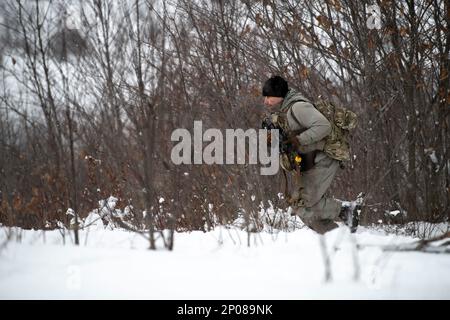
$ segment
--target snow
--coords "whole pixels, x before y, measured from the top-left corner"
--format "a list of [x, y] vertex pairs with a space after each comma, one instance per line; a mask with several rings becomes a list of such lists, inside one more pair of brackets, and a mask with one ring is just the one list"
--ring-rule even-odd
[[[326, 234], [325, 239], [331, 263], [332, 279], [328, 284], [324, 280], [324, 264], [318, 234], [305, 227], [292, 232], [250, 233], [250, 247], [247, 246], [247, 233], [236, 228], [221, 227], [209, 232], [176, 233], [174, 250], [170, 252], [161, 248], [155, 251], [148, 250], [149, 243], [140, 235], [118, 229], [91, 228], [80, 232], [81, 247], [72, 245], [72, 234], [66, 234], [66, 246], [59, 231], [40, 231], [12, 229], [16, 237], [9, 241], [0, 253], [0, 299], [450, 299], [450, 255], [415, 252], [384, 252], [380, 246], [413, 242], [413, 237], [391, 235], [372, 229], [360, 227], [356, 234], [350, 234], [346, 227], [341, 227]], [[2, 227], [0, 231], [0, 244], [4, 243], [8, 228]], [[355, 243], [359, 246], [354, 259]]]
[[400, 210], [393, 210], [395, 211], [391, 211], [387, 214], [394, 216], [398, 216], [396, 215], [400, 214]]
[[439, 162], [437, 157], [436, 154], [435, 150], [434, 149], [430, 155], [430, 157], [431, 159], [434, 164], [438, 164]]

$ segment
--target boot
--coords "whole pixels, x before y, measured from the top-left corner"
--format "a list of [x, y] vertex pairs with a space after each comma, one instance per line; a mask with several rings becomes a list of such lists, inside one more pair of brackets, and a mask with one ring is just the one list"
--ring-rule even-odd
[[355, 205], [343, 205], [340, 212], [339, 216], [344, 223], [346, 225], [350, 228], [351, 232], [352, 233], [356, 232], [357, 228], [359, 224], [359, 214], [361, 209], [361, 205], [357, 204]]

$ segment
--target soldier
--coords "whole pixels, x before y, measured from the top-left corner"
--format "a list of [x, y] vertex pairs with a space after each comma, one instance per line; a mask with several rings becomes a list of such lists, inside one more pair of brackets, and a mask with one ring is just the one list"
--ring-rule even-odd
[[[333, 221], [341, 219], [355, 231], [357, 224], [357, 219], [353, 219], [352, 215], [356, 216], [354, 207], [343, 206], [341, 202], [331, 197], [326, 196], [326, 192], [330, 187], [340, 165], [340, 161], [332, 157], [324, 151], [327, 136], [331, 133], [332, 124], [310, 101], [294, 90], [288, 88], [288, 84], [281, 76], [273, 76], [264, 83], [262, 91], [264, 97], [264, 103], [271, 113], [276, 113], [280, 127], [285, 129], [288, 134], [288, 139], [282, 143], [289, 143], [300, 155], [303, 162], [300, 170], [293, 170], [294, 180], [293, 192], [288, 195], [288, 202], [294, 211], [308, 227], [321, 234], [327, 232], [339, 226]], [[282, 158], [280, 162], [284, 170], [289, 164]]]

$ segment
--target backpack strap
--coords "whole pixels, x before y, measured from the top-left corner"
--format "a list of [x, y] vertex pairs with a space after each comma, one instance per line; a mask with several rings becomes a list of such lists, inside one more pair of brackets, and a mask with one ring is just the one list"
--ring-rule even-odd
[[299, 121], [295, 115], [292, 110], [293, 104], [289, 109], [291, 115], [295, 121], [299, 126], [299, 127], [303, 127], [302, 126]]
[[[309, 101], [301, 100], [297, 100], [289, 107], [288, 111], [294, 120], [298, 125], [301, 129], [303, 127], [298, 119], [295, 115], [295, 114], [292, 110], [293, 105], [297, 102], [307, 102]], [[296, 130], [292, 130], [292, 133], [295, 133], [296, 135], [300, 134], [308, 129], [306, 128], [302, 129]]]
[[300, 123], [300, 122], [295, 115], [292, 110], [293, 105], [298, 102], [304, 102], [312, 104], [313, 106], [315, 105], [311, 102], [307, 100], [301, 99], [297, 99], [289, 106], [289, 110], [288, 110], [295, 121], [299, 126], [299, 127], [303, 127], [302, 126]]

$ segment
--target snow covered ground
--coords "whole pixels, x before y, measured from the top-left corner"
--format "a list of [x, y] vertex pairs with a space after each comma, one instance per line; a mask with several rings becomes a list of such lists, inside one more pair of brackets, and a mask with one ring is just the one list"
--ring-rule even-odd
[[[276, 299], [450, 299], [450, 255], [413, 252], [384, 252], [380, 247], [384, 245], [412, 242], [414, 238], [395, 235], [360, 227], [356, 234], [351, 235], [346, 227], [342, 227], [326, 234], [325, 240], [331, 263], [331, 282], [325, 282], [324, 260], [318, 235], [307, 228], [273, 234], [265, 232], [251, 235], [251, 246], [247, 248], [247, 233], [234, 229], [219, 228], [211, 232], [176, 233], [174, 251], [170, 252], [163, 249], [155, 251], [148, 250], [148, 242], [141, 235], [121, 230], [105, 230], [101, 228], [81, 232], [81, 247], [75, 247], [68, 235], [64, 246], [59, 231], [49, 231], [15, 230], [15, 234], [21, 234], [20, 243], [15, 237], [0, 250], [0, 299]], [[3, 226], [0, 230], [0, 244], [5, 244], [6, 230]], [[360, 246], [356, 251], [355, 242]]]

